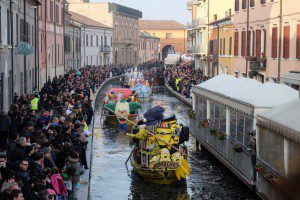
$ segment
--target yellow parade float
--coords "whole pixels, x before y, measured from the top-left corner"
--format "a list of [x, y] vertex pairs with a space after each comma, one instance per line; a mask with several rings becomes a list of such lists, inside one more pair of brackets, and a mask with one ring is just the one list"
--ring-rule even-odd
[[133, 127], [132, 133], [126, 135], [132, 138], [133, 147], [130, 158], [131, 159], [131, 163], [135, 171], [142, 177], [151, 182], [164, 185], [171, 184], [177, 181], [184, 180], [190, 175], [190, 168], [187, 159], [187, 148], [183, 143], [188, 140], [188, 133], [184, 133], [183, 126], [178, 125], [175, 116], [164, 118], [161, 115], [164, 109], [159, 106], [152, 108], [144, 115], [145, 121]]

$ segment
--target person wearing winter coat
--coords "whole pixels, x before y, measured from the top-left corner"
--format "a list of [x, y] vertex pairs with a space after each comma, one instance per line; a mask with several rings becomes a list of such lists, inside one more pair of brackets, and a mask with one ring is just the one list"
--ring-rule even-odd
[[79, 155], [76, 151], [72, 151], [70, 154], [70, 155], [66, 162], [65, 166], [63, 170], [63, 172], [67, 172], [71, 169], [74, 169], [72, 175], [72, 191], [71, 198], [74, 199], [75, 199], [77, 195], [76, 196], [77, 190], [76, 185], [79, 183], [80, 179], [80, 175], [82, 174], [83, 170], [82, 166], [79, 160]]
[[8, 142], [9, 131], [11, 124], [11, 120], [9, 116], [3, 111], [1, 111], [0, 114], [0, 151], [2, 151], [6, 150], [7, 140]]
[[21, 160], [19, 164], [19, 168], [17, 170], [16, 175], [22, 183], [22, 188], [21, 188], [24, 195], [25, 200], [27, 200], [34, 199], [33, 192], [31, 188], [30, 179], [29, 170], [28, 172], [29, 162], [26, 160]]
[[50, 178], [51, 180], [51, 184], [58, 197], [58, 200], [63, 200], [67, 195], [67, 191], [66, 186], [62, 177], [59, 173], [57, 168], [54, 168], [52, 171], [52, 176]]

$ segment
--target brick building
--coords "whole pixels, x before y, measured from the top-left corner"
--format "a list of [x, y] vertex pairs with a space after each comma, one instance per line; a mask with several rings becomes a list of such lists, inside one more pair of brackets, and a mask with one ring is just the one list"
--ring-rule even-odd
[[160, 44], [160, 51], [161, 55], [160, 58], [163, 59], [167, 57], [168, 53], [174, 53], [178, 52], [178, 53], [182, 54], [186, 53], [187, 37], [187, 31], [185, 26], [178, 22], [173, 20], [140, 20], [139, 23], [139, 27], [141, 32], [146, 32], [160, 39], [159, 46]]

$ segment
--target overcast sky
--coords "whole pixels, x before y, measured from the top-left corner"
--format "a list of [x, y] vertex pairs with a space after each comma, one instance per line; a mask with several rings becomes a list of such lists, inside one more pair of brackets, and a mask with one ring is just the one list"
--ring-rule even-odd
[[185, 24], [191, 20], [191, 13], [187, 10], [187, 6], [186, 4], [187, 0], [109, 0], [89, 0], [92, 2], [107, 2], [107, 1], [116, 3], [137, 9], [143, 12], [143, 19], [149, 19], [172, 20], [176, 20], [184, 24]]

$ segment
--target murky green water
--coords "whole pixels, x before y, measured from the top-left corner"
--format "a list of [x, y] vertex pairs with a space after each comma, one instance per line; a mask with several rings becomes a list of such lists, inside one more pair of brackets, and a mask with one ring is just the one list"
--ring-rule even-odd
[[[148, 182], [139, 177], [132, 169], [129, 161], [127, 167], [125, 163], [131, 151], [130, 145], [126, 137], [115, 128], [109, 127], [103, 124], [104, 119], [101, 116], [102, 109], [100, 103], [96, 114], [96, 126], [101, 127], [97, 129], [99, 136], [94, 138], [92, 175], [91, 184], [91, 199], [94, 200], [100, 199], [111, 200], [135, 199], [133, 200], [166, 200], [197, 199], [256, 199], [256, 195], [242, 184], [231, 172], [215, 159], [212, 155], [207, 152], [197, 152], [195, 146], [195, 140], [191, 139], [188, 144], [189, 150], [189, 154], [198, 159], [197, 162], [190, 160], [191, 174], [187, 181], [167, 186], [156, 185]], [[185, 125], [189, 125], [188, 113], [189, 107], [182, 103], [172, 96], [162, 88], [156, 88], [155, 93], [154, 100], [150, 103], [143, 103], [144, 112], [152, 106], [158, 105], [162, 106], [166, 109], [166, 113], [175, 113], [179, 122]], [[104, 94], [99, 94], [103, 97]]]

